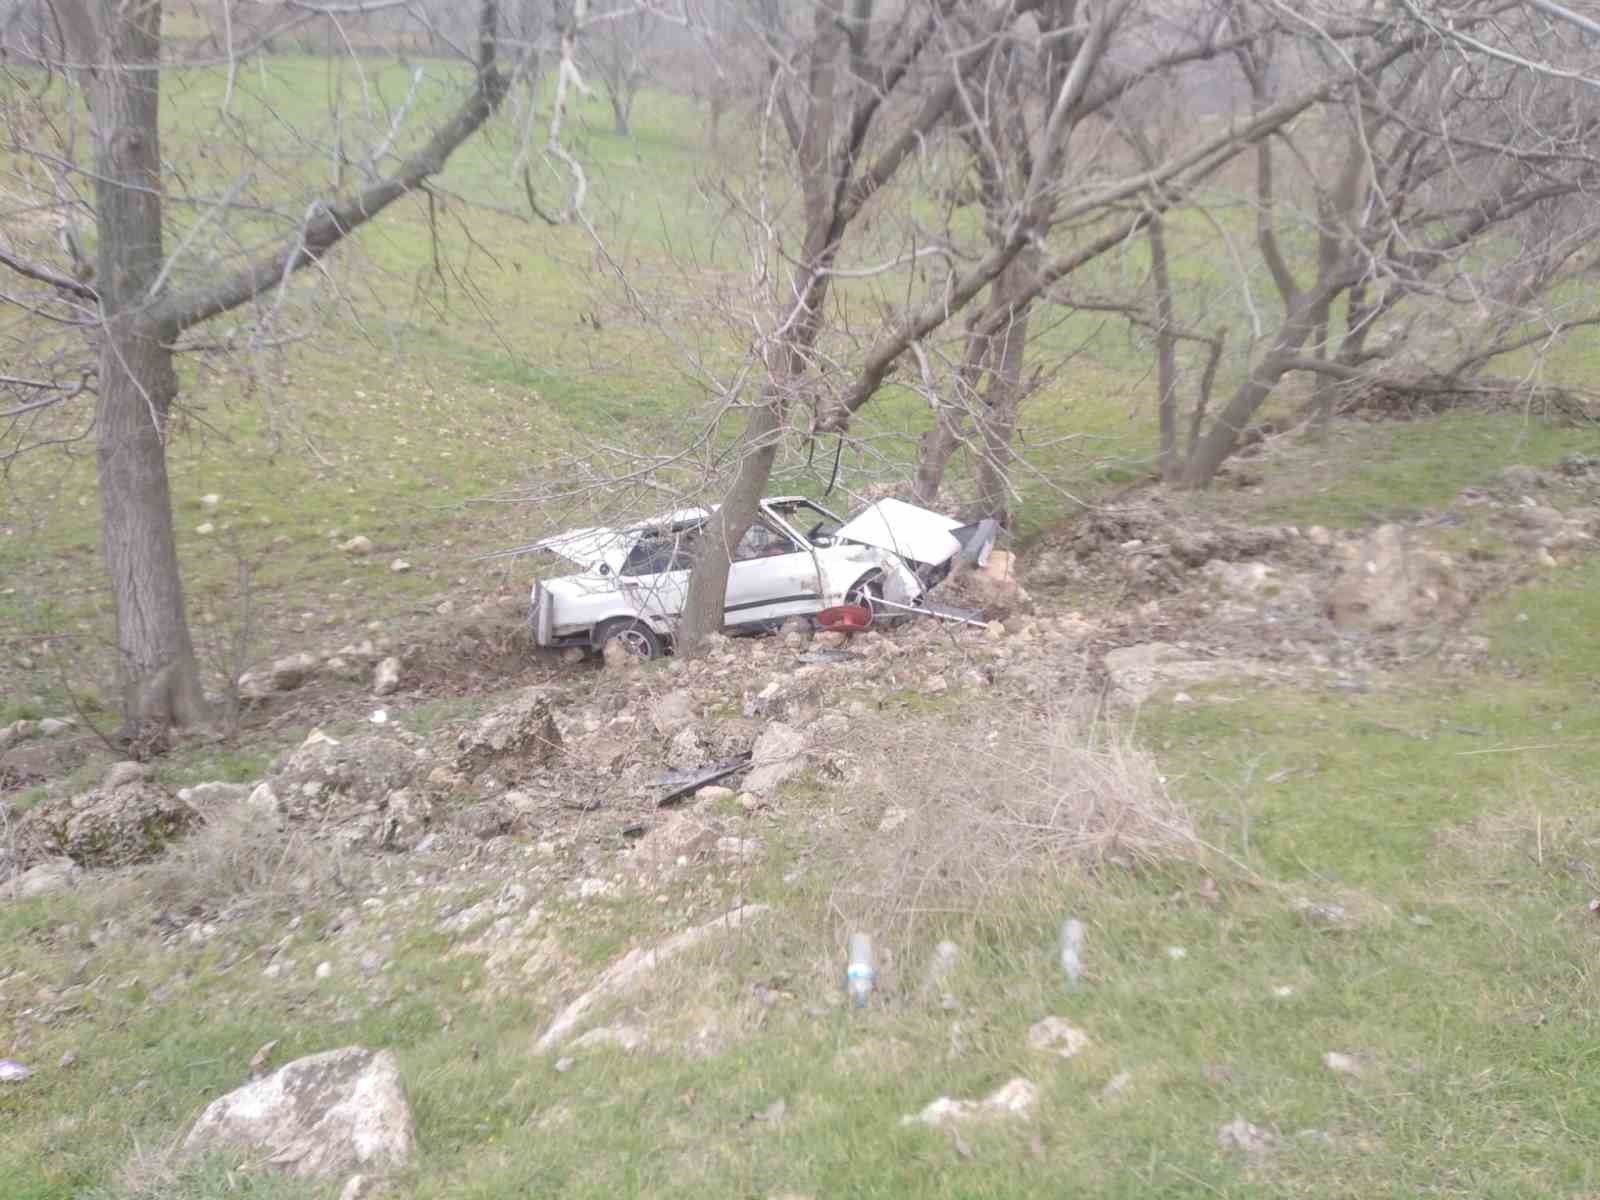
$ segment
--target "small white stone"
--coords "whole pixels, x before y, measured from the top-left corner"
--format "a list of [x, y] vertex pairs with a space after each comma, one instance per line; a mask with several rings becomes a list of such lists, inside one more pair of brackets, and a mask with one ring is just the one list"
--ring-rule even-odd
[[215, 493], [209, 493], [200, 497], [200, 504], [205, 508], [209, 510], [217, 508], [220, 502], [220, 496]]
[[315, 977], [320, 980], [329, 978], [333, 974], [333, 969], [330, 962], [325, 961], [318, 964], [315, 970]]
[[394, 559], [390, 565], [390, 572], [397, 574], [406, 573], [411, 570], [411, 564], [405, 560], [401, 559]]
[[1167, 956], [1174, 961], [1181, 960], [1187, 957], [1187, 951], [1184, 947], [1178, 946], [1169, 946], [1166, 951]]
[[214, 523], [208, 521], [197, 526], [195, 532], [201, 535], [209, 535], [213, 533], [215, 529]]

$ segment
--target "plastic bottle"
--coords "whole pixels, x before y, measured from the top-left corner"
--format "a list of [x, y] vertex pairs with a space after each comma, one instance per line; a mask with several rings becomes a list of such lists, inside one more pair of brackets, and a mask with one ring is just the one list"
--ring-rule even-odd
[[1085, 931], [1082, 923], [1074, 918], [1069, 918], [1063, 923], [1060, 936], [1060, 963], [1070, 983], [1076, 985], [1080, 980], [1082, 968], [1081, 957]]
[[875, 973], [871, 937], [864, 933], [854, 933], [849, 936], [848, 950], [847, 991], [852, 1006], [858, 1008], [866, 1006], [875, 981]]

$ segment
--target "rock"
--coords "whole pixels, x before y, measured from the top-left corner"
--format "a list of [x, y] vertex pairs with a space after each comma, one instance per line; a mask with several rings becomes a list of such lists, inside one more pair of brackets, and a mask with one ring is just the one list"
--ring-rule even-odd
[[709, 785], [700, 789], [695, 793], [696, 799], [709, 804], [724, 803], [735, 799], [737, 795], [734, 789], [718, 785]]
[[373, 681], [373, 693], [378, 696], [392, 695], [398, 689], [400, 682], [400, 660], [392, 656], [381, 660], [375, 667]]
[[412, 568], [410, 563], [405, 560], [397, 558], [391, 562], [389, 569], [393, 574], [401, 574], [409, 572]]
[[804, 766], [807, 740], [803, 733], [781, 722], [772, 722], [755, 742], [752, 755], [752, 767], [744, 782], [745, 789], [754, 794], [770, 793]]
[[0, 751], [7, 749], [11, 746], [32, 737], [38, 730], [38, 723], [25, 719], [19, 719], [4, 728], [0, 728]]
[[845, 647], [849, 640], [849, 634], [841, 630], [829, 630], [814, 634], [813, 643], [816, 647], [824, 649], [837, 649]]
[[1386, 524], [1373, 531], [1363, 542], [1354, 561], [1344, 565], [1327, 596], [1327, 612], [1334, 625], [1341, 630], [1385, 630], [1454, 616], [1464, 605], [1452, 562], [1447, 555], [1412, 546], [1401, 526]]
[[802, 648], [812, 640], [814, 632], [812, 622], [809, 618], [798, 616], [789, 616], [782, 623], [778, 632], [787, 645]]
[[281, 820], [284, 815], [284, 809], [271, 782], [263, 781], [251, 790], [245, 803], [248, 808], [263, 816]]
[[590, 1008], [600, 1001], [629, 991], [661, 964], [723, 931], [739, 928], [767, 911], [767, 906], [758, 904], [736, 908], [709, 922], [674, 935], [651, 947], [632, 950], [605, 970], [590, 988], [565, 1007], [535, 1043], [535, 1052], [545, 1053], [564, 1041]]
[[203, 495], [199, 498], [199, 502], [202, 507], [209, 510], [214, 510], [219, 506], [221, 497], [215, 493], [208, 493]]
[[18, 899], [29, 899], [62, 890], [73, 885], [82, 869], [71, 858], [59, 857], [48, 859], [34, 865], [0, 888], [0, 895], [11, 895]]
[[1219, 1149], [1226, 1151], [1235, 1150], [1243, 1153], [1253, 1162], [1258, 1162], [1267, 1156], [1275, 1149], [1277, 1142], [1276, 1135], [1252, 1124], [1237, 1114], [1233, 1120], [1219, 1128], [1216, 1139]]
[[318, 964], [314, 972], [315, 979], [324, 980], [330, 978], [334, 972], [330, 962], [325, 961]]
[[1116, 703], [1133, 706], [1144, 703], [1164, 686], [1200, 684], [1238, 676], [1259, 676], [1271, 673], [1259, 664], [1239, 660], [1199, 658], [1192, 652], [1164, 642], [1151, 642], [1107, 650], [1104, 659], [1109, 698]]
[[936, 696], [944, 694], [949, 690], [949, 683], [942, 674], [935, 674], [926, 679], [923, 684], [922, 693], [929, 696]]
[[596, 1027], [576, 1039], [572, 1044], [573, 1050], [592, 1048], [614, 1048], [629, 1054], [646, 1044], [645, 1034], [637, 1028], [626, 1025]]
[[1038, 1052], [1051, 1053], [1061, 1058], [1073, 1058], [1090, 1043], [1087, 1034], [1055, 1016], [1048, 1016], [1037, 1022], [1029, 1029], [1026, 1041], [1029, 1049]]
[[904, 824], [912, 815], [912, 811], [906, 807], [891, 806], [885, 809], [878, 827], [878, 832], [884, 834], [892, 832]]
[[208, 521], [200, 524], [195, 527], [195, 533], [202, 536], [206, 536], [215, 532], [215, 527], [214, 523]]
[[555, 722], [549, 697], [539, 688], [527, 688], [509, 703], [486, 714], [458, 738], [456, 768], [466, 779], [474, 779], [492, 766], [502, 780], [514, 780], [523, 773], [546, 763], [562, 752], [562, 739]]
[[372, 1176], [358, 1173], [349, 1178], [340, 1192], [338, 1200], [365, 1200], [375, 1194], [377, 1187], [377, 1180]]
[[376, 733], [337, 741], [314, 729], [303, 744], [291, 753], [270, 782], [281, 813], [292, 822], [334, 827], [347, 844], [395, 845], [395, 824], [417, 825], [411, 817], [387, 812], [393, 798], [409, 786], [422, 765], [418, 755], [394, 737]]
[[0, 1083], [16, 1083], [25, 1081], [35, 1073], [32, 1069], [11, 1059], [0, 1059]]
[[680, 689], [670, 693], [655, 702], [651, 708], [651, 720], [657, 732], [664, 736], [670, 736], [692, 723], [695, 718], [695, 708], [692, 695], [688, 691]]
[[1103, 1086], [1098, 1095], [1098, 1099], [1103, 1103], [1111, 1100], [1125, 1090], [1132, 1080], [1131, 1072], [1124, 1071], [1116, 1074]]
[[623, 641], [619, 638], [611, 638], [604, 643], [601, 649], [602, 662], [606, 670], [612, 672], [628, 671], [643, 662], [638, 656], [630, 653]]
[[318, 658], [307, 652], [301, 652], [274, 661], [270, 669], [269, 678], [271, 690], [278, 692], [290, 691], [299, 687], [315, 674], [318, 664]]
[[231, 1150], [255, 1163], [264, 1162], [299, 1178], [331, 1178], [359, 1169], [365, 1172], [384, 1172], [402, 1167], [411, 1159], [415, 1139], [412, 1115], [404, 1094], [397, 1061], [392, 1052], [352, 1047], [301, 1058], [211, 1103], [182, 1142], [183, 1157]]
[[1306, 538], [1312, 545], [1325, 548], [1331, 546], [1334, 540], [1333, 536], [1328, 529], [1319, 525], [1312, 525], [1306, 532]]
[[949, 975], [953, 971], [959, 960], [961, 952], [959, 945], [952, 941], [945, 940], [938, 943], [929, 962], [925, 979], [925, 986], [931, 991], [940, 991]]
[[41, 736], [50, 737], [65, 733], [75, 728], [75, 722], [68, 719], [46, 718], [38, 721], [38, 732]]
[[159, 855], [168, 842], [186, 832], [198, 818], [194, 810], [158, 786], [137, 779], [113, 788], [103, 787], [62, 802], [48, 802], [26, 813], [17, 828], [19, 843], [26, 848], [24, 860], [34, 862], [64, 854], [82, 867], [112, 867], [147, 861]]
[[364, 557], [370, 555], [373, 549], [373, 544], [370, 539], [362, 535], [357, 535], [340, 544], [338, 550], [355, 557]]
[[249, 785], [213, 781], [197, 784], [179, 790], [177, 794], [179, 800], [198, 809], [215, 809], [247, 800], [254, 789]]
[[1544, 486], [1544, 478], [1541, 472], [1534, 468], [1524, 465], [1512, 465], [1501, 470], [1495, 477], [1495, 484], [1499, 490], [1515, 498], [1519, 498], [1539, 490]]
[[901, 1125], [920, 1123], [935, 1127], [970, 1121], [990, 1121], [998, 1119], [1021, 1119], [1029, 1117], [1037, 1101], [1037, 1089], [1030, 1081], [1019, 1077], [1011, 1080], [981, 1101], [962, 1100], [940, 1097], [925, 1107], [918, 1115], [902, 1117]]
[[101, 787], [109, 791], [134, 783], [142, 782], [147, 777], [147, 768], [144, 763], [128, 760], [112, 764], [102, 779]]
[[417, 846], [425, 835], [433, 817], [433, 806], [426, 796], [410, 788], [401, 788], [389, 793], [384, 802], [381, 824], [376, 843], [385, 849], [400, 850]]
[[563, 665], [574, 666], [584, 661], [586, 653], [582, 647], [571, 646], [565, 648], [560, 651], [558, 658]]
[[1357, 1057], [1339, 1052], [1331, 1051], [1324, 1054], [1323, 1061], [1325, 1066], [1334, 1073], [1349, 1076], [1360, 1076], [1363, 1072], [1363, 1065]]
[[679, 770], [690, 770], [703, 766], [707, 761], [707, 749], [697, 730], [691, 726], [680, 729], [672, 739], [667, 754], [667, 761], [670, 767]]
[[1270, 588], [1276, 586], [1278, 577], [1276, 569], [1262, 562], [1237, 562], [1215, 559], [1206, 563], [1200, 570], [1200, 574], [1208, 578], [1223, 594], [1237, 599], [1249, 601], [1257, 600]]

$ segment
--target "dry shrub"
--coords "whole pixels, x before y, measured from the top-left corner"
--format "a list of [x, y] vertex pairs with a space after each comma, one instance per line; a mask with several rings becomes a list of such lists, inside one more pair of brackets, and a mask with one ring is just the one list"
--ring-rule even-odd
[[851, 865], [833, 900], [839, 914], [872, 927], [908, 926], [924, 915], [999, 916], [1028, 892], [1106, 867], [1139, 868], [1197, 859], [1203, 849], [1186, 806], [1169, 793], [1151, 756], [1136, 745], [1129, 730], [1067, 709], [1038, 718], [994, 703], [972, 705], [950, 718], [879, 718], [857, 729], [863, 743], [878, 748], [862, 783], [872, 831], [849, 830], [850, 845], [841, 857]]
[[109, 917], [125, 914], [135, 905], [153, 906], [160, 911], [193, 918], [240, 914], [268, 918], [294, 914], [334, 894], [349, 890], [365, 872], [364, 859], [342, 848], [336, 839], [305, 831], [284, 829], [275, 816], [245, 802], [217, 807], [206, 812], [203, 825], [188, 836], [169, 845], [162, 857], [147, 865], [118, 875], [102, 894], [100, 903]]

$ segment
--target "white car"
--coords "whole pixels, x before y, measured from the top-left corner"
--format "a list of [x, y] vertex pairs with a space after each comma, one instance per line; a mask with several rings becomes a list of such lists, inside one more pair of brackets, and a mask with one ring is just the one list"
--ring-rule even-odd
[[[981, 564], [996, 533], [993, 521], [965, 526], [953, 519], [894, 499], [879, 500], [847, 522], [801, 496], [763, 499], [757, 517], [732, 554], [723, 622], [734, 629], [769, 628], [791, 615], [808, 616], [848, 602], [880, 611], [915, 609], [963, 552]], [[537, 645], [601, 648], [615, 637], [640, 657], [657, 658], [669, 644], [685, 601], [690, 572], [710, 510], [690, 508], [636, 526], [572, 530], [511, 553], [551, 552], [579, 566], [579, 572], [533, 582], [530, 618]]]

